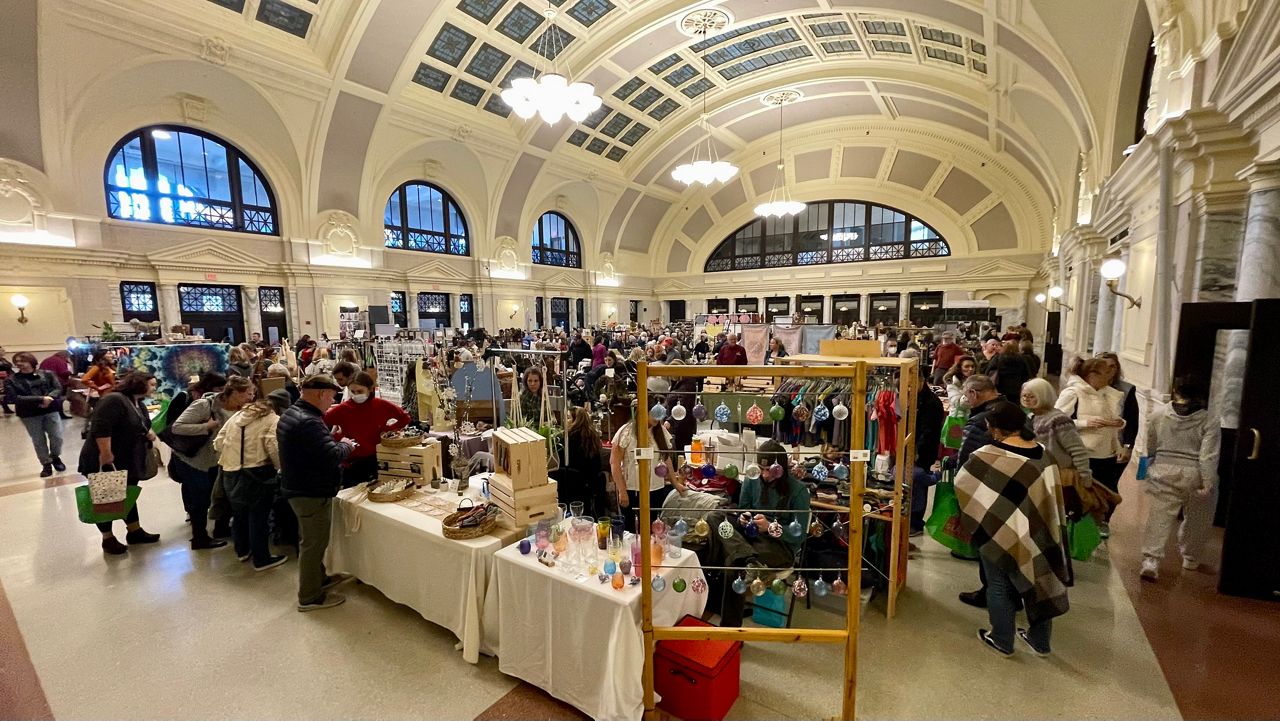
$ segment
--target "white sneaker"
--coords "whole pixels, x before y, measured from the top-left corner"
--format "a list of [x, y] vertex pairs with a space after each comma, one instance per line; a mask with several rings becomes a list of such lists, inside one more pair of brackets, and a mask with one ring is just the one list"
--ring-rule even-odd
[[1140, 579], [1147, 581], [1157, 581], [1159, 574], [1158, 567], [1159, 563], [1157, 559], [1151, 558], [1144, 558], [1142, 562], [1140, 573]]
[[336, 593], [326, 593], [320, 600], [309, 604], [301, 604], [297, 605], [297, 610], [301, 612], [307, 612], [315, 610], [326, 609], [342, 604], [347, 599], [343, 596]]
[[1200, 565], [1195, 559], [1184, 556], [1182, 562], [1182, 569], [1190, 571], [1194, 571], [1198, 569]]

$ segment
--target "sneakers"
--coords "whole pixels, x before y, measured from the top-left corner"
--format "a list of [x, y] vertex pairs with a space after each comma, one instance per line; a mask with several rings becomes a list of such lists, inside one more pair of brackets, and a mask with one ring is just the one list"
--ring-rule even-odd
[[192, 550], [203, 550], [220, 548], [227, 545], [227, 541], [218, 539], [207, 538], [197, 540], [193, 539], [191, 545]]
[[64, 462], [57, 456], [51, 456], [51, 462], [55, 470], [60, 473], [65, 472], [67, 468]]
[[909, 537], [913, 538], [922, 537], [925, 533], [924, 529], [917, 529], [909, 531]]
[[1030, 640], [1026, 629], [1018, 628], [1016, 634], [1017, 638], [1023, 641], [1030, 651], [1038, 657], [1044, 658], [1050, 656], [1050, 651], [1046, 650], [1040, 650], [1033, 645]]
[[1006, 658], [1013, 657], [1013, 651], [1000, 648], [996, 642], [991, 638], [987, 629], [978, 629], [977, 636], [984, 645], [993, 651]]
[[239, 562], [246, 562], [250, 560], [252, 553], [247, 553], [242, 555], [238, 555], [237, 558]]
[[1110, 531], [1109, 522], [1101, 522], [1097, 524], [1099, 532], [1100, 537], [1103, 539], [1108, 539], [1110, 536]]
[[52, 464], [43, 464], [42, 469], [39, 475], [42, 478], [47, 478], [52, 476], [54, 472]]
[[332, 593], [327, 593], [321, 597], [318, 601], [306, 604], [298, 604], [297, 609], [300, 612], [306, 612], [334, 607], [345, 602], [346, 598], [340, 594]]
[[328, 575], [321, 587], [321, 591], [327, 591], [354, 578], [351, 574], [346, 574], [341, 573], [337, 574]]
[[139, 527], [138, 529], [127, 532], [125, 541], [130, 545], [149, 544], [158, 542], [160, 538], [159, 534], [149, 533]]
[[287, 562], [289, 557], [281, 555], [282, 556], [273, 556], [269, 558], [267, 563], [261, 566], [255, 565], [253, 569], [257, 572], [266, 571], [277, 567]]
[[1145, 581], [1158, 581], [1159, 573], [1158, 567], [1159, 563], [1158, 559], [1148, 557], [1143, 559], [1140, 572], [1140, 578]]
[[987, 601], [985, 589], [980, 589], [976, 591], [964, 592], [959, 593], [958, 597], [961, 602], [977, 608], [987, 608]]
[[1200, 563], [1193, 558], [1185, 557], [1184, 555], [1182, 562], [1182, 567], [1184, 570], [1193, 571], [1198, 570]]
[[102, 549], [106, 554], [113, 555], [122, 555], [127, 553], [128, 547], [113, 536], [102, 539]]

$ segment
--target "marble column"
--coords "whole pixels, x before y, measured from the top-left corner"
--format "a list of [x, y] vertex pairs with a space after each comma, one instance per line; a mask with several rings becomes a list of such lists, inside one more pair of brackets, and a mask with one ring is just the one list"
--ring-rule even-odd
[[[1244, 192], [1203, 194], [1196, 199], [1195, 211], [1199, 213], [1199, 234], [1196, 242], [1191, 297], [1193, 302], [1229, 302], [1235, 299], [1236, 280], [1244, 231], [1245, 215], [1248, 198]], [[1213, 369], [1210, 392], [1209, 411], [1215, 417], [1222, 418], [1226, 381], [1226, 361], [1232, 331], [1216, 333]]]
[[171, 327], [182, 323], [178, 290], [177, 285], [172, 283], [160, 283], [157, 288], [158, 294], [157, 299], [162, 327], [166, 331]]
[[286, 308], [288, 315], [289, 324], [288, 329], [288, 335], [291, 340], [299, 338], [307, 332], [303, 329], [303, 322], [299, 307], [299, 294], [297, 288], [291, 286], [286, 288]]
[[1094, 354], [1105, 351], [1115, 350], [1112, 344], [1117, 297], [1106, 285], [1105, 279], [1099, 278], [1099, 290], [1092, 350]]
[[252, 337], [252, 332], [262, 334], [261, 312], [259, 286], [243, 286], [242, 291], [242, 301], [243, 313], [246, 326], [246, 340]]
[[[1270, 163], [1265, 166], [1253, 166], [1241, 174], [1250, 182], [1250, 194], [1244, 235], [1239, 258], [1235, 297], [1236, 302], [1250, 302], [1257, 299], [1280, 297], [1280, 163]], [[1237, 331], [1230, 334], [1226, 356], [1222, 405], [1222, 425], [1226, 428], [1238, 428], [1240, 399], [1243, 391], [1244, 373], [1247, 363], [1248, 332]]]
[[406, 319], [409, 329], [420, 329], [419, 318], [420, 318], [416, 292], [406, 291]]

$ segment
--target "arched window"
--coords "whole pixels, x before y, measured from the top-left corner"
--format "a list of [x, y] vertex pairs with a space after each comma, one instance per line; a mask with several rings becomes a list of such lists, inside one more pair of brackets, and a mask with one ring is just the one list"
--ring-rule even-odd
[[469, 239], [466, 222], [456, 201], [443, 189], [423, 181], [411, 181], [403, 184], [391, 194], [384, 210], [384, 241], [385, 247], [464, 256], [469, 255]]
[[780, 218], [759, 218], [748, 223], [722, 242], [711, 255], [704, 266], [705, 272], [715, 272], [780, 267], [950, 256], [949, 245], [935, 230], [923, 222], [899, 210], [854, 200], [810, 202], [801, 214]]
[[568, 219], [560, 213], [552, 211], [543, 214], [535, 224], [531, 241], [533, 263], [538, 264], [575, 268], [582, 268], [580, 243], [576, 230]]
[[162, 125], [140, 129], [126, 136], [112, 149], [105, 172], [105, 189], [109, 216], [116, 219], [217, 229], [269, 235], [279, 234], [274, 195], [259, 169], [236, 148], [228, 143], [204, 132], [179, 126]]

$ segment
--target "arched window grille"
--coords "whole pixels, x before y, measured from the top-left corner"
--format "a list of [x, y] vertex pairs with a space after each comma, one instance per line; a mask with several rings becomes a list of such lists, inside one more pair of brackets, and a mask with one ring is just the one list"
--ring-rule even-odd
[[467, 225], [459, 206], [452, 196], [438, 186], [422, 181], [409, 181], [397, 188], [390, 196], [384, 210], [384, 243], [387, 248], [393, 248], [462, 256], [468, 256], [470, 251]]
[[578, 233], [570, 221], [563, 215], [554, 211], [543, 213], [535, 225], [531, 241], [533, 263], [539, 264], [572, 268], [582, 268], [581, 250]]

